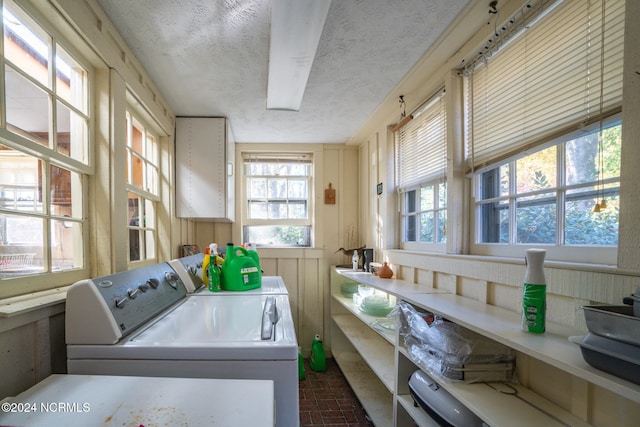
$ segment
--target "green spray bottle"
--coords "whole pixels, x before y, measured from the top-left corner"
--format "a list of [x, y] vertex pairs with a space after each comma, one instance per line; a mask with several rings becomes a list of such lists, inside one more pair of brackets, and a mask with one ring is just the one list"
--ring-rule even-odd
[[326, 358], [324, 349], [322, 341], [319, 334], [316, 334], [313, 341], [309, 363], [311, 369], [319, 372], [326, 371]]

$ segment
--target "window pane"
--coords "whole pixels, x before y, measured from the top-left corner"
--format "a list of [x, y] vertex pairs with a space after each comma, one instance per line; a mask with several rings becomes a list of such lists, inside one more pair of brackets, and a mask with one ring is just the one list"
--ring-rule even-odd
[[87, 83], [87, 71], [61, 46], [57, 44], [56, 49], [57, 54], [56, 59], [56, 72], [57, 70], [56, 91], [57, 95], [78, 110], [87, 115], [88, 110], [87, 105], [88, 96]]
[[311, 245], [310, 236], [310, 226], [244, 226], [244, 242], [261, 242], [261, 244], [279, 246], [301, 246], [308, 247]]
[[516, 162], [516, 171], [517, 193], [520, 194], [538, 190], [556, 187], [557, 165], [556, 147], [554, 146], [529, 155], [521, 159]]
[[505, 197], [509, 195], [509, 164], [505, 164], [485, 172], [480, 175], [481, 196], [480, 199], [483, 200], [501, 197]]
[[479, 206], [481, 221], [481, 225], [480, 242], [485, 243], [507, 243], [509, 240], [509, 205], [505, 202], [494, 202], [492, 203], [484, 203]]
[[306, 200], [304, 201], [290, 201], [288, 205], [288, 218], [293, 219], [307, 219], [307, 204]]
[[434, 188], [435, 187], [431, 186], [421, 188], [420, 193], [420, 209], [421, 211], [434, 209]]
[[145, 246], [145, 259], [152, 259], [156, 257], [155, 231], [148, 230], [144, 232]]
[[[55, 165], [51, 165], [50, 170], [50, 210], [53, 215], [66, 216], [80, 218], [82, 217], [81, 210], [81, 204], [79, 200], [74, 200], [73, 195], [78, 195], [82, 194], [81, 177], [76, 173]], [[75, 214], [73, 210], [74, 205], [76, 207]]]
[[592, 133], [592, 134], [566, 142], [566, 173], [566, 181], [569, 185], [593, 182], [598, 178], [598, 133]]
[[307, 198], [308, 195], [307, 180], [303, 180], [290, 179], [288, 182], [288, 198]]
[[36, 273], [44, 271], [43, 262], [44, 240], [43, 236], [44, 222], [43, 218], [13, 216], [15, 215], [0, 214], [0, 241], [2, 244], [0, 254], [0, 277], [4, 278], [16, 276]]
[[[258, 202], [250, 201], [248, 208], [248, 217], [252, 219], [267, 219], [267, 202]], [[250, 241], [255, 241], [254, 239]]]
[[53, 220], [51, 228], [51, 243], [52, 271], [58, 271], [84, 267], [83, 257], [82, 238], [82, 223], [68, 220]]
[[146, 166], [146, 186], [145, 190], [153, 194], [158, 194], [158, 168], [154, 167], [147, 163]]
[[446, 182], [444, 183], [440, 183], [438, 186], [438, 206], [439, 208], [443, 208], [447, 206], [447, 186]]
[[416, 215], [408, 215], [405, 220], [405, 237], [404, 241], [413, 242], [417, 241], [417, 219]]
[[143, 160], [132, 152], [130, 157], [131, 161], [129, 170], [130, 172], [129, 183], [133, 185], [138, 188], [143, 188], [144, 179], [143, 178], [144, 164]]
[[266, 179], [262, 178], [249, 178], [249, 199], [266, 199], [267, 196], [266, 191]]
[[128, 214], [127, 223], [129, 226], [140, 227], [142, 226], [140, 219], [142, 215], [141, 208], [142, 210], [141, 202], [141, 198], [134, 194], [129, 193], [128, 198]]
[[437, 243], [446, 243], [446, 229], [447, 211], [445, 210], [438, 211], [437, 234]]
[[601, 193], [594, 187], [568, 192], [565, 207], [565, 244], [570, 245], [617, 245], [618, 241], [619, 201], [619, 189], [618, 185], [606, 187], [604, 191], [606, 204], [606, 208], [594, 213], [595, 204], [602, 199]]
[[4, 22], [4, 53], [5, 57], [44, 86], [49, 87], [49, 77], [48, 68], [51, 45], [50, 37], [43, 31], [25, 15], [12, 8], [10, 12], [6, 6], [3, 8]]
[[434, 242], [434, 212], [428, 212], [419, 215], [420, 223], [420, 235], [419, 242]]
[[556, 241], [556, 210], [555, 195], [551, 193], [544, 194], [520, 199], [516, 201], [517, 229], [517, 243], [541, 243], [554, 244]]
[[416, 190], [412, 190], [405, 193], [405, 213], [412, 213], [416, 212]]
[[5, 70], [6, 114], [7, 123], [13, 132], [47, 147], [49, 146], [49, 135], [50, 131], [49, 118], [51, 116], [49, 96], [32, 82], [20, 75], [13, 69], [7, 66]]
[[42, 205], [40, 202], [40, 163], [38, 159], [7, 147], [0, 145], [0, 207], [12, 210], [23, 211], [42, 212]]
[[268, 207], [269, 207], [268, 214], [268, 219], [286, 219], [288, 211], [287, 208], [287, 204], [284, 202], [269, 202]]
[[141, 248], [145, 247], [141, 242], [141, 238], [142, 234], [141, 230], [137, 229], [129, 229], [129, 242], [130, 252], [129, 261], [138, 261], [142, 259]]
[[70, 110], [67, 106], [60, 102], [57, 102], [57, 108], [56, 112], [57, 116], [57, 151], [61, 153], [83, 162], [87, 162], [88, 123], [86, 119], [75, 112]]
[[287, 190], [287, 179], [272, 179], [274, 178], [268, 180], [268, 199], [281, 198], [286, 198]]
[[156, 221], [155, 204], [152, 200], [144, 199], [144, 209], [142, 226], [148, 229], [156, 229]]

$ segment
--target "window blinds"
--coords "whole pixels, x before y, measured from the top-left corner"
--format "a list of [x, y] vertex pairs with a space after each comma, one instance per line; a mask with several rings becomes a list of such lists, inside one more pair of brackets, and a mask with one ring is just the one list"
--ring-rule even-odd
[[446, 175], [446, 150], [447, 144], [446, 131], [445, 93], [443, 89], [415, 112], [413, 114], [414, 118], [396, 132], [396, 183], [401, 192], [411, 187], [441, 178]]
[[[622, 77], [624, 14], [624, 0], [563, 0], [494, 55], [472, 70], [466, 70], [467, 100], [471, 116], [468, 120], [467, 157], [470, 166], [476, 169], [508, 157], [549, 140], [555, 136], [577, 129], [601, 119], [600, 113], [606, 116], [619, 111], [622, 100]], [[602, 18], [603, 6], [605, 11], [604, 40], [604, 52], [602, 48]]]

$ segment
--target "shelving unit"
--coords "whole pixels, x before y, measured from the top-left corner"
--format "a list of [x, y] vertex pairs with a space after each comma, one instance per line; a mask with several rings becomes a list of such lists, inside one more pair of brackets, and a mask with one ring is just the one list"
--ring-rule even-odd
[[[367, 367], [359, 370], [360, 377], [347, 378], [354, 389], [367, 388], [366, 384], [373, 382], [384, 387], [385, 392], [372, 397], [356, 393], [368, 414], [376, 407], [391, 407], [392, 418], [377, 419], [371, 416], [377, 426], [396, 426], [415, 425], [426, 427], [437, 425], [421, 408], [415, 407], [406, 382], [412, 372], [420, 368], [411, 360], [402, 346], [397, 333], [383, 332], [373, 327], [378, 318], [361, 313], [354, 303], [340, 294], [340, 285], [347, 281], [353, 281], [370, 286], [401, 301], [405, 301], [421, 309], [438, 314], [451, 321], [535, 359], [545, 362], [576, 377], [587, 381], [635, 402], [640, 402], [640, 386], [593, 368], [584, 362], [578, 346], [568, 341], [568, 337], [580, 332], [549, 323], [546, 334], [540, 335], [522, 333], [520, 329], [520, 317], [517, 313], [441, 291], [421, 288], [412, 283], [396, 279], [381, 279], [368, 273], [332, 268], [331, 277], [332, 349], [339, 354], [346, 348], [352, 356]], [[451, 381], [441, 381], [441, 386], [491, 426], [589, 426], [586, 422], [522, 386], [510, 384], [467, 384]], [[346, 375], [351, 368], [345, 357], [333, 355]]]

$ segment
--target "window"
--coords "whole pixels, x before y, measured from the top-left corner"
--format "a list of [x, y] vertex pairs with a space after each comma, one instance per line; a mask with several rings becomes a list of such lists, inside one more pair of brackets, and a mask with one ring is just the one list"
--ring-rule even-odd
[[[520, 254], [514, 245], [547, 245], [551, 259], [614, 263], [617, 242], [620, 164], [623, 41], [624, 27], [624, 0], [594, 1], [582, 2], [549, 2], [542, 11], [524, 7], [501, 25], [495, 36], [507, 39], [489, 41], [487, 50], [464, 69], [466, 92], [466, 157], [469, 172], [473, 172], [475, 181], [474, 253], [509, 255]], [[594, 213], [594, 206], [604, 200], [607, 208]], [[572, 245], [572, 251], [561, 250]]]
[[251, 242], [261, 246], [291, 246], [310, 247], [312, 243], [311, 206], [312, 173], [313, 167], [310, 155], [280, 156], [244, 155], [246, 205], [243, 211], [243, 238], [245, 242]]
[[[482, 243], [500, 243], [538, 245], [575, 245], [608, 246], [617, 244], [618, 226], [621, 126], [619, 122], [604, 129], [601, 155], [598, 140], [599, 130], [569, 139], [512, 160], [480, 173], [476, 177], [478, 199], [476, 203], [477, 222], [482, 225], [478, 229], [478, 241]], [[603, 199], [606, 203], [604, 208], [594, 209]]]
[[405, 248], [410, 248], [413, 243], [422, 244], [442, 244], [446, 242], [447, 198], [446, 171], [447, 158], [445, 92], [441, 91], [411, 115], [411, 121], [396, 132], [396, 180], [402, 202], [401, 217], [402, 242]]
[[128, 205], [127, 225], [129, 232], [129, 258], [130, 262], [152, 259], [156, 258], [156, 242], [157, 238], [156, 225], [156, 203], [159, 199], [159, 189], [158, 140], [131, 111], [127, 111], [126, 117], [127, 123], [127, 142], [126, 146], [127, 154], [127, 177]]
[[18, 277], [30, 274], [67, 271], [84, 267], [86, 215], [83, 205], [86, 194], [86, 176], [92, 172], [89, 163], [89, 69], [70, 50], [12, 1], [5, 1], [2, 9], [3, 29], [2, 50], [4, 54], [1, 73], [4, 80], [4, 97], [0, 103], [0, 115], [3, 119], [0, 129], [0, 249], [0, 278]]

